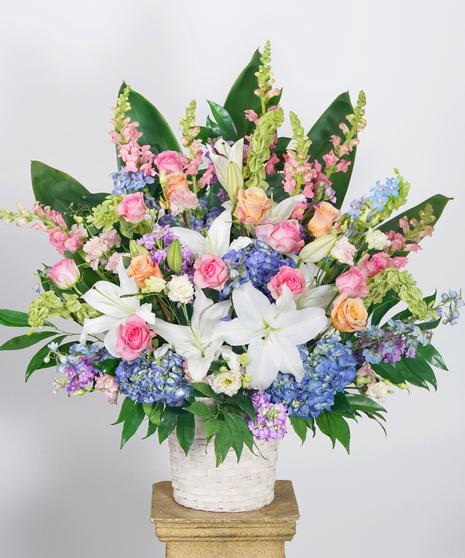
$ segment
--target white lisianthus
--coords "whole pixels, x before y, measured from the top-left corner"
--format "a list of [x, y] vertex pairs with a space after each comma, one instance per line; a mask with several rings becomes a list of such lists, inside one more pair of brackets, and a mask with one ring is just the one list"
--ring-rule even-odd
[[356, 251], [356, 247], [348, 241], [347, 237], [343, 236], [343, 237], [336, 241], [334, 246], [330, 253], [330, 255], [340, 263], [345, 264], [352, 266], [354, 265], [353, 257]]
[[208, 382], [215, 393], [223, 393], [230, 397], [234, 396], [239, 390], [242, 386], [242, 381], [240, 372], [236, 370], [226, 370], [228, 371], [221, 372], [216, 375], [212, 374], [208, 376]]
[[375, 383], [370, 383], [366, 390], [366, 395], [372, 398], [372, 399], [376, 399], [379, 403], [383, 404], [385, 401], [389, 393], [387, 385], [383, 382], [377, 382]]
[[191, 301], [194, 297], [194, 286], [189, 280], [188, 275], [183, 275], [174, 277], [167, 283], [166, 288], [166, 293], [171, 301], [176, 302], [183, 303], [187, 303]]
[[382, 250], [386, 247], [391, 245], [391, 241], [388, 238], [386, 234], [379, 230], [369, 229], [365, 237], [369, 250], [373, 249], [378, 250]]

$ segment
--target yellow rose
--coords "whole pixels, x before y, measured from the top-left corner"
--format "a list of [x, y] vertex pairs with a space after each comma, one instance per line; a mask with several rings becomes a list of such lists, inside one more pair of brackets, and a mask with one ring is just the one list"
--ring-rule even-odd
[[264, 215], [272, 206], [270, 201], [267, 197], [265, 192], [261, 188], [255, 187], [251, 187], [246, 190], [239, 188], [238, 195], [238, 203], [234, 212], [234, 216], [238, 218], [242, 223], [250, 225], [256, 225], [260, 222]]
[[348, 298], [347, 292], [343, 292], [334, 301], [330, 319], [334, 327], [339, 330], [344, 332], [365, 331], [368, 314], [361, 298]]
[[309, 230], [315, 238], [321, 238], [319, 237], [330, 235], [334, 221], [338, 220], [341, 215], [341, 211], [337, 209], [328, 202], [321, 202], [318, 207], [315, 207], [315, 214], [309, 222], [307, 226]]

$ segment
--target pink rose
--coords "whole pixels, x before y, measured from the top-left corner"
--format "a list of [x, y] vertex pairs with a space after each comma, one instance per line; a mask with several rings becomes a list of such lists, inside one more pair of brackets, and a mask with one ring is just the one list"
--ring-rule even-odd
[[349, 270], [338, 277], [335, 282], [337, 287], [341, 293], [346, 292], [349, 298], [363, 298], [367, 296], [368, 292], [365, 275], [359, 268], [351, 266]]
[[358, 262], [357, 267], [364, 275], [366, 279], [376, 275], [387, 268], [387, 259], [389, 259], [388, 255], [384, 253], [379, 253], [370, 258], [369, 254], [365, 254], [362, 259]]
[[167, 175], [174, 173], [181, 173], [183, 168], [183, 164], [187, 164], [189, 161], [184, 155], [178, 152], [174, 151], [166, 151], [159, 153], [154, 162], [158, 168], [159, 172], [165, 171]]
[[208, 253], [195, 260], [194, 265], [195, 271], [193, 279], [195, 285], [202, 289], [207, 288], [211, 288], [220, 291], [223, 289], [225, 283], [229, 276], [229, 273], [225, 264], [221, 257], [216, 257], [213, 255]]
[[147, 208], [144, 203], [143, 198], [143, 193], [139, 191], [138, 193], [130, 194], [124, 197], [117, 207], [116, 212], [117, 214], [122, 216], [125, 221], [135, 224], [140, 223], [144, 218], [147, 211]]
[[276, 300], [280, 297], [282, 293], [283, 285], [286, 284], [295, 299], [308, 290], [308, 289], [305, 285], [305, 279], [301, 270], [292, 268], [288, 266], [282, 266], [277, 274], [273, 276], [267, 286], [270, 291], [272, 297]]
[[60, 289], [67, 290], [79, 280], [80, 273], [73, 259], [63, 259], [52, 267], [48, 272], [47, 275]]
[[152, 349], [152, 345], [151, 340], [157, 333], [150, 331], [148, 324], [138, 316], [134, 314], [127, 319], [125, 325], [121, 325], [117, 328], [116, 335], [117, 335], [116, 350], [121, 356], [123, 359], [131, 361], [138, 357], [141, 352], [147, 349]]
[[295, 252], [302, 248], [305, 244], [304, 240], [300, 238], [300, 229], [297, 221], [286, 220], [276, 225], [267, 224], [257, 226], [255, 232], [257, 237], [262, 236], [264, 237], [264, 241], [273, 249], [281, 253]]

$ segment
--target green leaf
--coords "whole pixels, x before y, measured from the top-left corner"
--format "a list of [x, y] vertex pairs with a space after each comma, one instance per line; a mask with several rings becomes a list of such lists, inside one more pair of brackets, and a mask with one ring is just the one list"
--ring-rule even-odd
[[159, 444], [163, 443], [174, 430], [176, 426], [179, 416], [175, 413], [174, 413], [170, 407], [166, 406], [162, 415], [158, 429]]
[[347, 394], [346, 397], [352, 409], [359, 411], [368, 412], [386, 412], [386, 410], [380, 405], [369, 397], [363, 395]]
[[185, 408], [186, 411], [202, 418], [205, 419], [211, 418], [212, 414], [212, 412], [209, 406], [204, 403], [200, 402], [193, 402], [190, 406]]
[[206, 397], [215, 399], [219, 399], [219, 395], [214, 392], [209, 385], [203, 382], [194, 382], [190, 384], [194, 389], [196, 393], [194, 393], [196, 397]]
[[236, 454], [238, 464], [242, 453], [244, 441], [243, 438], [243, 433], [242, 429], [240, 425], [236, 420], [242, 418], [238, 415], [231, 413], [224, 412], [224, 416], [226, 424], [228, 425], [231, 431], [232, 435], [232, 446]]
[[317, 424], [321, 431], [331, 439], [334, 448], [337, 439], [344, 447], [349, 454], [350, 452], [350, 429], [344, 418], [338, 415], [334, 415], [325, 411], [316, 418]]
[[220, 427], [217, 433], [215, 439], [215, 445], [216, 465], [217, 467], [225, 460], [232, 445], [233, 438], [231, 430], [227, 424], [220, 420]]
[[195, 433], [195, 420], [194, 415], [190, 414], [185, 415], [187, 416], [179, 416], [177, 421], [176, 430], [177, 439], [186, 456], [187, 456], [189, 450], [192, 445], [194, 439]]
[[[80, 202], [82, 197], [89, 194], [88, 190], [73, 178], [67, 174], [37, 161], [32, 161], [31, 168], [31, 176], [33, 189], [36, 200], [52, 209], [62, 213], [68, 212], [72, 205], [75, 209]], [[75, 223], [71, 216], [63, 215], [65, 221], [69, 227]]]
[[406, 379], [401, 370], [396, 366], [390, 363], [382, 362], [378, 364], [372, 364], [371, 366], [375, 373], [383, 378], [388, 380], [394, 384], [398, 384], [403, 383]]
[[235, 125], [239, 139], [249, 133], [253, 126], [253, 122], [246, 121], [244, 111], [251, 109], [257, 112], [260, 105], [260, 101], [254, 92], [258, 85], [255, 73], [258, 71], [260, 63], [260, 53], [258, 48], [253, 55], [251, 60], [238, 77], [234, 83], [224, 103], [224, 107], [230, 115]]
[[330, 412], [349, 418], [353, 418], [355, 415], [354, 411], [351, 406], [345, 394], [341, 392], [337, 392], [334, 397], [334, 403], [331, 408]]
[[[32, 373], [39, 369], [41, 369], [45, 363], [44, 362], [44, 358], [49, 354], [50, 350], [47, 344], [38, 351], [32, 358], [28, 365], [25, 376], [25, 381], [27, 382]], [[62, 336], [56, 338], [52, 341], [59, 344], [68, 336], [66, 335], [62, 335]], [[51, 366], [57, 365], [55, 359], [51, 359], [52, 364]]]
[[407, 359], [403, 358], [400, 361], [396, 362], [396, 367], [399, 372], [404, 376], [405, 380], [414, 385], [418, 387], [422, 387], [426, 389], [429, 389], [427, 384], [425, 380], [413, 369], [407, 363]]
[[433, 208], [436, 219], [433, 224], [435, 226], [449, 200], [454, 198], [449, 198], [440, 194], [436, 195], [431, 197], [416, 206], [405, 211], [404, 212], [401, 208], [398, 215], [388, 221], [381, 224], [377, 229], [387, 233], [392, 230], [397, 233], [401, 233], [403, 232], [399, 224], [399, 219], [402, 217], [407, 216], [409, 221], [413, 218], [420, 220], [419, 211], [424, 209], [427, 204], [430, 204]]
[[377, 326], [381, 321], [389, 310], [399, 303], [399, 297], [391, 288], [386, 294], [382, 302], [374, 306], [373, 307], [374, 311], [371, 317], [371, 324]]
[[[324, 168], [325, 163], [322, 158], [323, 155], [328, 153], [332, 148], [331, 139], [331, 135], [339, 135], [343, 140], [345, 139], [339, 127], [339, 123], [345, 123], [350, 129], [351, 127], [345, 116], [355, 113], [348, 92], [344, 92], [336, 98], [321, 116], [308, 133], [307, 135], [312, 142], [309, 150], [309, 154], [320, 162]], [[354, 164], [356, 152], [356, 146], [348, 155], [342, 158], [351, 162], [346, 173], [340, 172], [331, 175], [332, 187], [335, 191], [337, 200], [335, 207], [340, 208], [344, 199], [350, 180]]]
[[210, 438], [218, 432], [221, 427], [222, 421], [219, 420], [214, 418], [210, 418], [212, 419], [207, 420], [204, 426], [205, 432], [207, 438]]
[[[31, 327], [28, 321], [28, 314], [24, 312], [14, 311], [15, 310], [2, 309], [0, 312], [0, 325], [11, 327]], [[49, 327], [53, 325], [48, 321], [44, 321], [44, 325]]]
[[133, 403], [131, 411], [128, 415], [124, 421], [122, 432], [120, 449], [122, 449], [129, 439], [134, 435], [141, 424], [145, 416], [142, 406], [142, 404], [135, 402], [131, 402]]
[[253, 454], [254, 452], [254, 440], [253, 435], [248, 426], [248, 423], [246, 419], [240, 415], [235, 413], [231, 413], [228, 415], [230, 420], [234, 421], [237, 425], [241, 431], [242, 435], [242, 440]]
[[211, 139], [215, 139], [222, 135], [223, 133], [222, 129], [208, 116], [207, 115], [206, 122], [206, 128], [205, 126], [206, 134], [207, 138]]
[[80, 204], [86, 206], [91, 209], [104, 202], [109, 193], [105, 192], [101, 192], [103, 193], [87, 194], [81, 197]]
[[93, 362], [93, 366], [105, 374], [115, 376], [115, 371], [119, 364], [120, 360], [118, 359], [109, 358], [98, 362]]
[[147, 433], [145, 437], [142, 439], [145, 439], [153, 435], [157, 431], [158, 425], [155, 424], [149, 420], [148, 425]]
[[305, 421], [295, 416], [289, 414], [289, 418], [292, 425], [296, 433], [300, 438], [302, 441], [302, 446], [304, 442], [305, 442], [307, 434], [307, 425]]
[[160, 423], [164, 409], [164, 403], [162, 402], [157, 402], [152, 412], [149, 417], [149, 421], [158, 426]]
[[415, 358], [410, 358], [408, 359], [404, 358], [402, 359], [405, 365], [412, 373], [428, 382], [428, 383], [434, 387], [435, 391], [437, 391], [437, 380], [433, 371], [431, 367], [425, 359], [417, 352]]
[[332, 447], [335, 448], [336, 438], [331, 428], [329, 421], [329, 414], [325, 411], [319, 415], [315, 419], [316, 423], [318, 427], [322, 433], [330, 438], [332, 442]]
[[438, 368], [448, 371], [448, 369], [442, 357], [439, 352], [435, 348], [435, 347], [429, 344], [423, 345], [420, 343], [417, 347], [416, 352], [420, 354], [423, 358], [426, 361], [432, 365]]
[[226, 109], [215, 103], [211, 101], [207, 101], [209, 105], [213, 115], [218, 125], [222, 131], [223, 139], [226, 140], [231, 140], [235, 142], [239, 139], [236, 128], [232, 119], [229, 113]]
[[122, 404], [118, 418], [112, 425], [116, 425], [121, 423], [131, 416], [132, 416], [134, 403], [132, 400], [127, 397], [125, 397]]
[[[143, 133], [142, 137], [138, 141], [139, 145], [150, 145], [152, 153], [156, 155], [163, 151], [169, 150], [181, 152], [181, 148], [173, 132], [168, 124], [157, 108], [141, 95], [135, 91], [131, 90], [129, 94], [129, 102], [132, 109], [125, 114], [133, 121], [139, 122], [139, 131]], [[123, 83], [118, 94], [121, 94], [127, 84]]]
[[0, 351], [7, 350], [20, 350], [26, 348], [46, 339], [57, 335], [57, 332], [43, 331], [45, 332], [35, 332], [30, 335], [22, 335], [11, 339], [6, 342], [0, 347]]
[[243, 412], [249, 416], [255, 424], [256, 415], [254, 406], [251, 399], [243, 394], [237, 392], [233, 398], [239, 405]]

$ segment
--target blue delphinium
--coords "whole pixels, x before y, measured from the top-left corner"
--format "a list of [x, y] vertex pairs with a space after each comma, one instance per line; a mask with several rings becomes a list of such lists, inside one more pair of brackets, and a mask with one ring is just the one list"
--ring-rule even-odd
[[302, 381], [298, 383], [293, 375], [280, 373], [270, 387], [264, 393], [271, 402], [284, 404], [289, 415], [293, 415], [301, 418], [318, 417], [325, 409], [329, 411], [334, 403], [334, 397], [337, 392], [343, 391], [346, 386], [352, 382], [356, 374], [356, 362], [351, 350], [348, 346], [343, 344], [335, 337], [331, 337], [318, 342], [310, 355], [305, 345], [300, 346], [300, 355], [306, 372]]
[[116, 370], [116, 380], [121, 391], [131, 400], [141, 403], [150, 403], [162, 401], [171, 406], [179, 406], [188, 399], [193, 389], [186, 381], [183, 366], [183, 357], [168, 350], [161, 358], [154, 358], [153, 353], [147, 350], [143, 352], [133, 361], [122, 360]]
[[124, 170], [118, 171], [120, 172], [110, 174], [110, 178], [112, 179], [114, 186], [112, 193], [114, 195], [121, 195], [134, 192], [143, 189], [146, 185], [154, 182], [154, 178], [151, 176], [144, 176], [143, 170], [136, 173], [132, 172], [127, 172]]
[[231, 250], [224, 255], [223, 259], [228, 268], [230, 277], [220, 295], [220, 299], [224, 300], [231, 297], [233, 289], [239, 287], [244, 283], [251, 281], [253, 286], [262, 292], [269, 298], [270, 302], [274, 301], [267, 286], [273, 276], [276, 275], [282, 266], [287, 266], [295, 268], [295, 262], [290, 258], [272, 249], [264, 242], [258, 239], [252, 241], [247, 247], [240, 250]]

